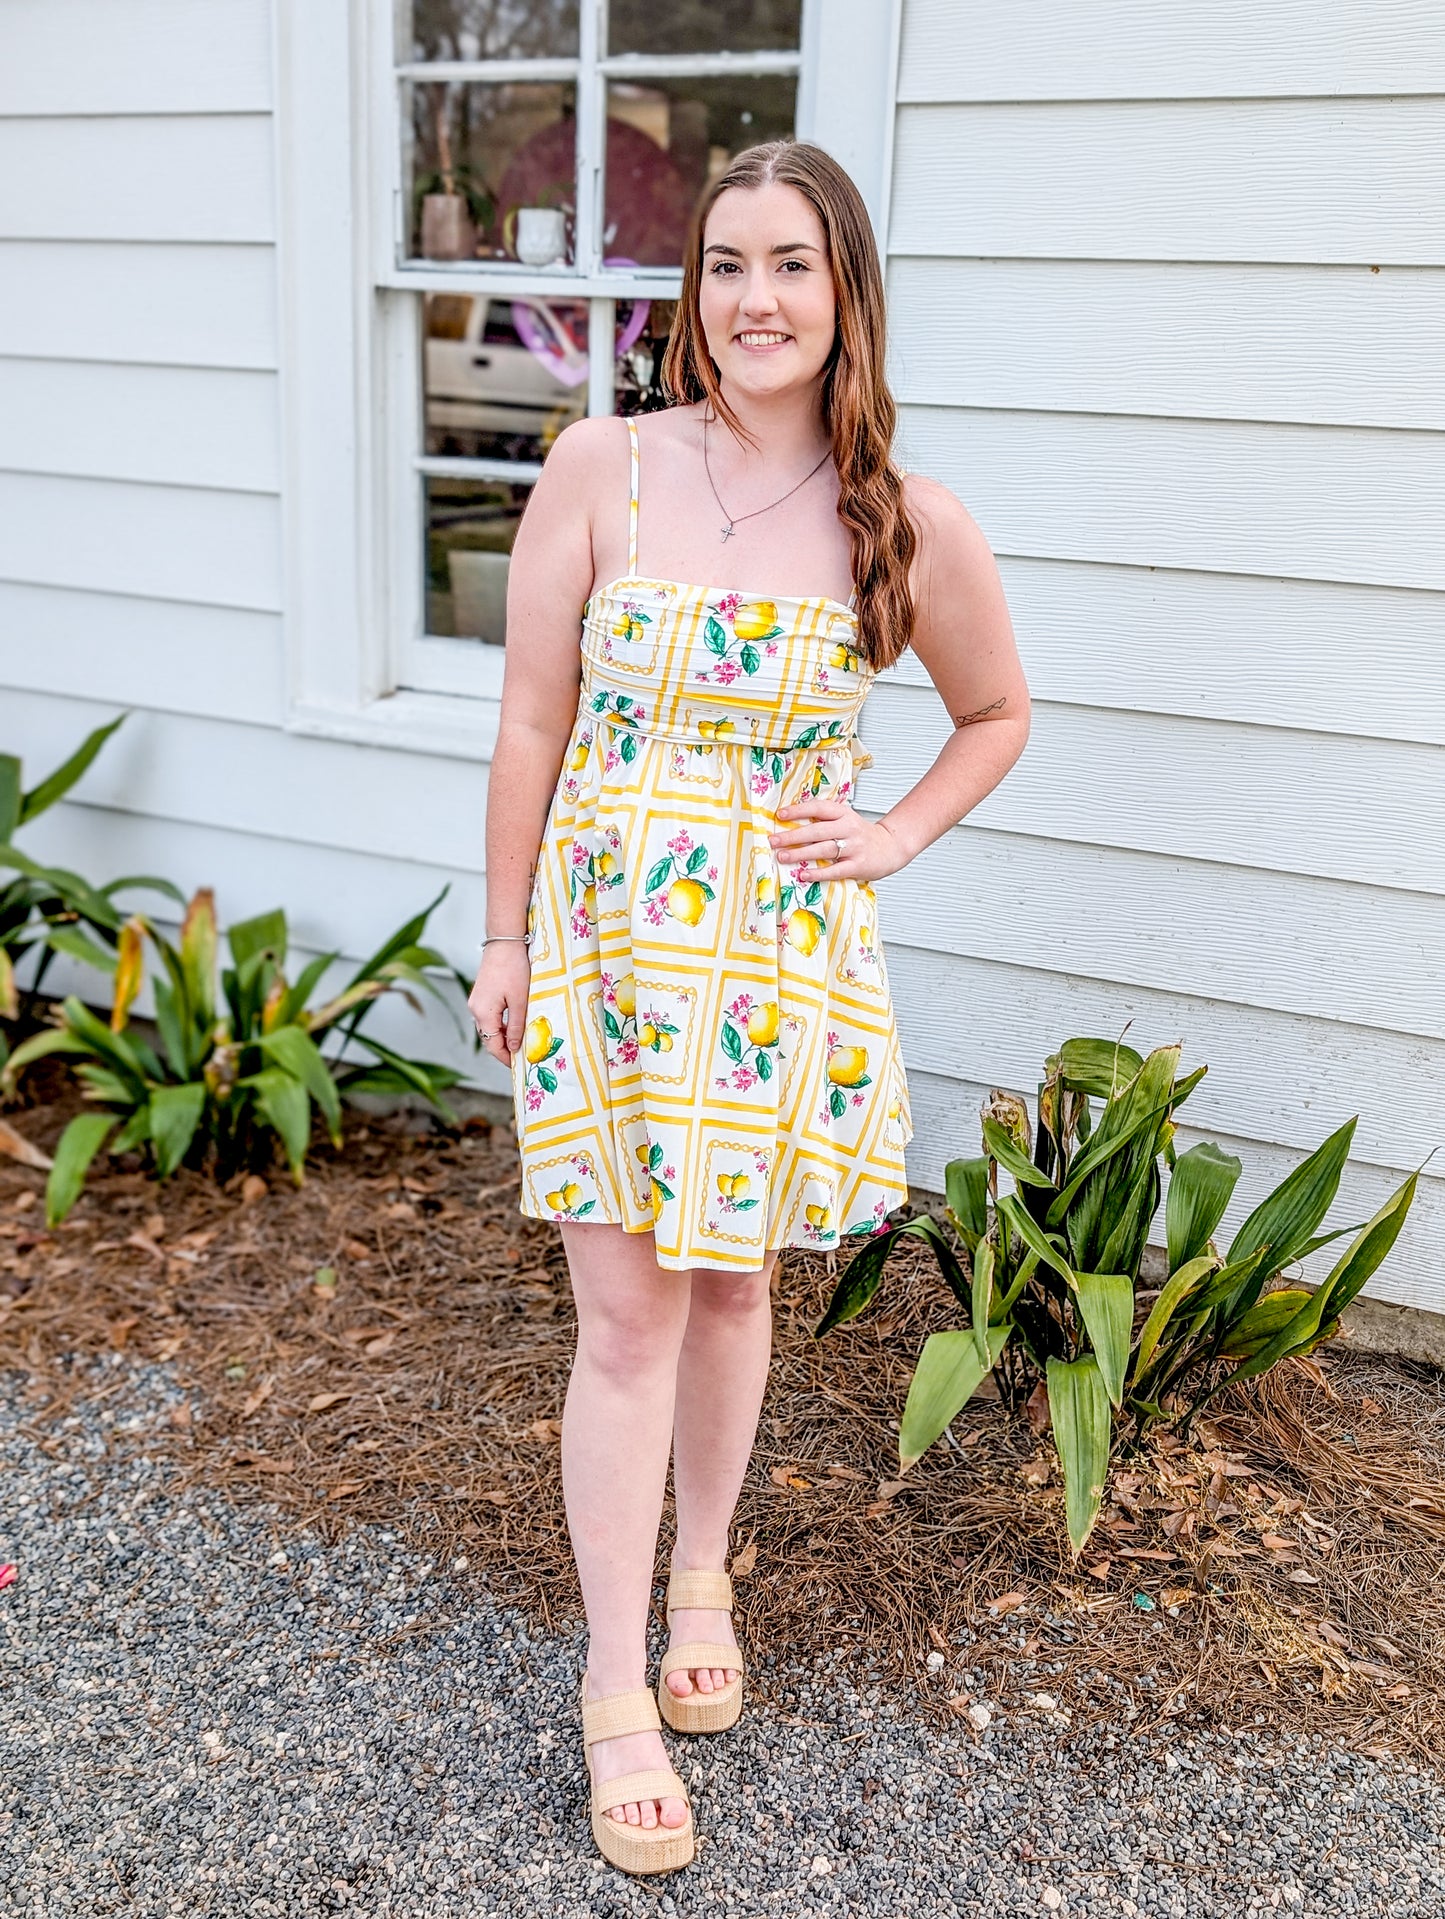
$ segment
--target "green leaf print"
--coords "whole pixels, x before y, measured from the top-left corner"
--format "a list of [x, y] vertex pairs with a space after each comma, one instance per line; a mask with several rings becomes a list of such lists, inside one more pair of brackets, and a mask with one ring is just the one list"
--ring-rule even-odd
[[595, 1199], [585, 1202], [572, 1210], [570, 1217], [574, 1219], [579, 1219], [584, 1217], [594, 1209], [597, 1203]]
[[829, 1104], [832, 1117], [836, 1119], [843, 1117], [847, 1109], [847, 1101], [845, 1096], [839, 1088], [835, 1086], [829, 1089]]
[[645, 892], [651, 894], [668, 882], [671, 877], [673, 862], [670, 854], [657, 862], [649, 872], [645, 884]]
[[760, 1203], [756, 1198], [736, 1200], [733, 1204], [732, 1211], [743, 1211], [755, 1208]]
[[687, 859], [685, 866], [685, 873], [690, 876], [696, 873], [698, 869], [706, 864], [708, 859], [708, 852], [704, 845], [699, 844], [693, 848]]
[[664, 1152], [660, 1143], [652, 1143], [649, 1150], [648, 1161], [649, 1170], [661, 1164], [664, 1157]]
[[739, 656], [739, 662], [744, 672], [750, 675], [755, 673], [758, 669], [761, 657], [756, 646], [750, 642], [745, 642], [741, 649]]
[[804, 894], [804, 904], [810, 907], [814, 906], [822, 896], [822, 883], [815, 881], [810, 883]]
[[544, 1066], [538, 1065], [536, 1069], [537, 1081], [547, 1093], [556, 1093], [558, 1082], [556, 1075]]
[[710, 615], [704, 628], [705, 642], [710, 651], [720, 656], [726, 653], [728, 641], [726, 630], [716, 617]]
[[604, 1030], [608, 1038], [618, 1040], [623, 1037], [623, 1028], [609, 1009], [604, 1006], [603, 1011]]
[[780, 783], [784, 775], [785, 768], [783, 759], [779, 756], [774, 756], [771, 765], [772, 778], [774, 783]]
[[631, 764], [635, 759], [639, 749], [637, 739], [631, 734], [625, 734], [619, 746], [620, 756], [625, 764]]
[[755, 1069], [761, 1081], [767, 1081], [772, 1077], [773, 1066], [770, 1054], [760, 1049], [755, 1060]]
[[652, 1180], [652, 1186], [664, 1201], [672, 1201], [675, 1196], [672, 1190], [660, 1179], [653, 1175]]
[[743, 1055], [743, 1043], [738, 1029], [726, 1020], [722, 1028], [721, 1041], [723, 1050], [735, 1063], [740, 1061]]

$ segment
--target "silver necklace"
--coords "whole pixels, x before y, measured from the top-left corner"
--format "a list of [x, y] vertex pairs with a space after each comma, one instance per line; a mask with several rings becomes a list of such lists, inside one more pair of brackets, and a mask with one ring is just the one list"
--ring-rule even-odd
[[814, 468], [782, 496], [765, 506], [741, 515], [732, 515], [721, 500], [712, 477], [707, 455], [707, 417], [703, 418], [703, 453], [705, 470], [716, 501], [725, 518], [725, 523], [721, 530], [721, 537], [724, 541], [733, 534], [736, 523], [772, 509], [805, 485], [831, 456], [831, 446], [824, 454]]

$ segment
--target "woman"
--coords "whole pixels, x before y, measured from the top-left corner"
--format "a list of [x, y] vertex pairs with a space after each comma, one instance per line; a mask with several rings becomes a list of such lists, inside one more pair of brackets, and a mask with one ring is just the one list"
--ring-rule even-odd
[[[605, 1857], [633, 1872], [670, 1870], [693, 1857], [692, 1812], [658, 1729], [723, 1730], [741, 1710], [743, 1660], [732, 1630], [727, 1537], [764, 1394], [770, 1354], [770, 1272], [782, 1244], [824, 1246], [875, 1230], [908, 1194], [902, 1155], [912, 1128], [870, 882], [901, 868], [996, 787], [1025, 745], [1029, 703], [997, 574], [982, 533], [947, 489], [891, 465], [894, 407], [884, 380], [884, 293], [871, 230], [857, 188], [819, 147], [782, 141], [744, 151], [708, 189], [699, 210], [663, 377], [677, 404], [639, 420], [593, 417], [568, 426], [552, 449], [519, 529], [511, 565], [505, 681], [487, 812], [488, 937], [470, 1006], [489, 1052], [513, 1070], [526, 1213], [560, 1223], [580, 1329], [562, 1429], [563, 1489], [590, 1634], [582, 1713], [596, 1839]], [[875, 821], [852, 809], [857, 718], [873, 676], [911, 642], [957, 727], [918, 785]], [[645, 1687], [646, 1627], [670, 1452], [677, 1518], [668, 1601], [671, 1640], [655, 1702]]]

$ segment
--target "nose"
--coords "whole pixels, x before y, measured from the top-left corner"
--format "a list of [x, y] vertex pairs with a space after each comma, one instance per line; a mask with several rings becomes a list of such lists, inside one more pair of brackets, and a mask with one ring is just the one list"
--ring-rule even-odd
[[741, 311], [750, 316], [765, 316], [777, 311], [779, 304], [769, 271], [766, 266], [756, 266], [748, 271], [746, 283], [739, 303]]

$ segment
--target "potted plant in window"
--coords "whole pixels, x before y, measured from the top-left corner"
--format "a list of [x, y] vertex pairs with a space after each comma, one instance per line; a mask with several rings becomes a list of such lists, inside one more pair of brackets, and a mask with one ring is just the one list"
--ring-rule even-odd
[[478, 231], [491, 223], [495, 209], [493, 197], [468, 164], [455, 164], [446, 116], [445, 88], [438, 88], [435, 115], [437, 167], [418, 176], [414, 184], [420, 210], [420, 253], [423, 258], [442, 260], [468, 259], [475, 257]]
[[555, 184], [541, 188], [528, 205], [509, 210], [503, 225], [503, 242], [521, 262], [530, 266], [547, 266], [566, 257], [567, 250], [567, 216], [571, 209], [567, 199], [567, 190], [563, 185]]

